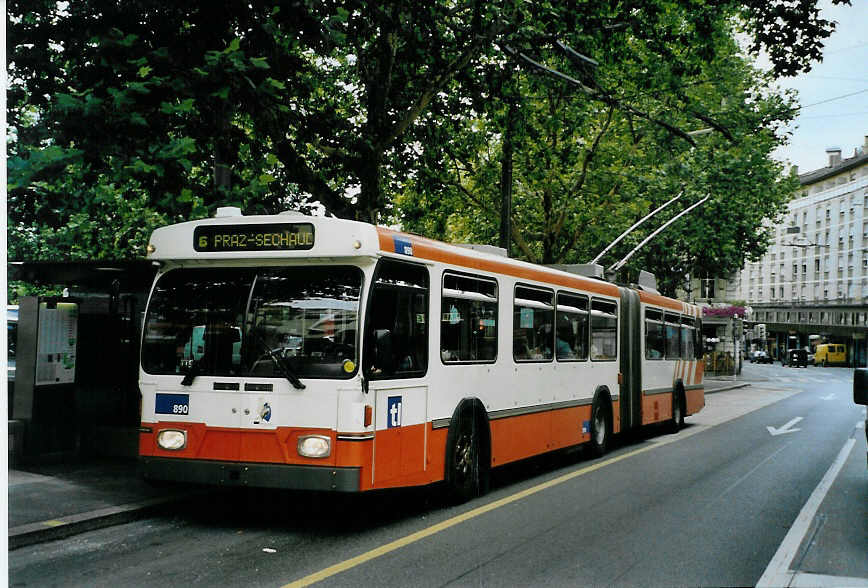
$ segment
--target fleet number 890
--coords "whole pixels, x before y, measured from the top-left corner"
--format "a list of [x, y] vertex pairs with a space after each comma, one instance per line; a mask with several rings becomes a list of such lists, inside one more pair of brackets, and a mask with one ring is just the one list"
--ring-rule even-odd
[[186, 404], [173, 404], [172, 410], [173, 414], [180, 414], [187, 415], [189, 411], [189, 406]]

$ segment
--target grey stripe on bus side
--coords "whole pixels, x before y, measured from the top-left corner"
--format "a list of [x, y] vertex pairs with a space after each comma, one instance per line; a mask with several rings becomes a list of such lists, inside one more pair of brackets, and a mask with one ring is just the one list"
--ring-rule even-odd
[[659, 388], [643, 390], [643, 395], [647, 396], [671, 393], [674, 390], [671, 386], [666, 388]]
[[[543, 412], [582, 406], [591, 405], [593, 400], [591, 399], [580, 399], [525, 407], [521, 407], [488, 412], [489, 420], [493, 420]], [[432, 428], [436, 429], [441, 428], [447, 428], [450, 424], [452, 418], [444, 418], [432, 420]], [[617, 396], [611, 400], [619, 400]]]

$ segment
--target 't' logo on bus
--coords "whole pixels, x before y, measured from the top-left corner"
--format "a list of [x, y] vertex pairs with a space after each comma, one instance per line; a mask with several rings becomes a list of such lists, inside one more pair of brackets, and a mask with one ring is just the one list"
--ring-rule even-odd
[[401, 395], [396, 397], [388, 397], [388, 402], [387, 427], [390, 428], [400, 427], [402, 423], [402, 399]]

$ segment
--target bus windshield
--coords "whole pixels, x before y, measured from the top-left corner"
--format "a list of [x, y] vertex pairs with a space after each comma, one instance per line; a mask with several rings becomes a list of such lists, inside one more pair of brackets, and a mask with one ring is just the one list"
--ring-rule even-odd
[[362, 277], [360, 268], [345, 266], [175, 269], [159, 277], [152, 293], [145, 324], [142, 351], [142, 368], [149, 374], [175, 375], [188, 374], [219, 376], [287, 377], [288, 370], [300, 378], [350, 378], [358, 364], [357, 323]]

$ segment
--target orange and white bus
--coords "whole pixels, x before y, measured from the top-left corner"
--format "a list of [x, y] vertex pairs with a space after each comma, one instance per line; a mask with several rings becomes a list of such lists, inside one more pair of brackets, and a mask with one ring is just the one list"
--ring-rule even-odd
[[270, 216], [241, 216], [237, 209], [221, 209], [216, 217], [156, 229], [148, 246], [148, 257], [161, 266], [150, 294], [143, 333], [140, 372], [142, 419], [139, 448], [141, 469], [147, 478], [204, 483], [354, 492], [444, 482], [458, 500], [484, 493], [491, 468], [554, 450], [585, 444], [598, 456], [605, 452], [613, 434], [668, 421], [675, 430], [705, 405], [698, 307], [642, 290], [357, 222], [287, 213]]

